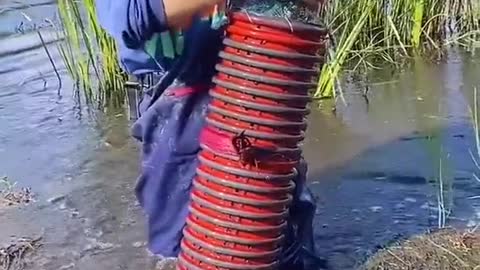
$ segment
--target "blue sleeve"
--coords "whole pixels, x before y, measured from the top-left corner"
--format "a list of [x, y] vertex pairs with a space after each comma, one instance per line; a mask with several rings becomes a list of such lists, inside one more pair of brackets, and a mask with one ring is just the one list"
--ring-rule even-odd
[[163, 0], [96, 0], [97, 15], [103, 28], [119, 42], [122, 42], [128, 49], [137, 49], [143, 46], [144, 43], [152, 37], [154, 33], [158, 33], [167, 30], [166, 16], [164, 10]]

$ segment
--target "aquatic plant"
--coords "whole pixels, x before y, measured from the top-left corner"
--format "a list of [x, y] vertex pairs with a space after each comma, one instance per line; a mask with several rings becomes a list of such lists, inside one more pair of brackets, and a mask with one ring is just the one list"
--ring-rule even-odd
[[456, 45], [468, 48], [479, 47], [480, 43], [480, 0], [457, 1], [453, 0], [361, 0], [357, 1], [339, 0], [332, 0], [326, 4], [321, 12], [324, 22], [336, 39], [331, 45], [335, 53], [330, 53], [330, 59], [322, 71], [315, 97], [329, 97], [334, 95], [334, 82], [340, 74], [346, 63], [354, 63], [353, 68], [375, 68], [375, 63], [382, 62], [397, 65], [401, 64], [410, 57], [416, 55], [428, 55], [433, 51], [439, 51], [448, 46]]
[[124, 103], [125, 95], [124, 87], [125, 77], [117, 61], [117, 48], [114, 41], [100, 26], [96, 13], [94, 0], [83, 0], [79, 1], [71, 0], [58, 0], [58, 8], [61, 25], [60, 34], [65, 37], [65, 42], [59, 44], [59, 50], [61, 54], [65, 65], [69, 73], [76, 85], [77, 93], [83, 93], [86, 101], [90, 103], [96, 102], [99, 106], [109, 105], [120, 106]]

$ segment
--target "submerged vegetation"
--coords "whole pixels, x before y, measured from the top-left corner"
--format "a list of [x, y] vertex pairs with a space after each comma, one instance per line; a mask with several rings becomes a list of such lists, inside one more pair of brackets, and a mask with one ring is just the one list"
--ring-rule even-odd
[[[316, 97], [335, 97], [335, 87], [342, 70], [349, 65], [354, 70], [376, 68], [377, 63], [388, 63], [396, 65], [415, 55], [429, 56], [433, 51], [437, 56], [448, 46], [452, 45], [473, 48], [480, 44], [480, 0], [361, 0], [357, 1], [341, 0], [329, 0], [318, 12], [330, 30], [331, 46], [328, 55], [328, 60], [321, 73], [318, 87], [315, 93]], [[115, 43], [100, 27], [95, 12], [94, 0], [62, 0], [58, 2], [63, 32], [68, 41], [60, 47], [63, 58], [69, 72], [88, 100], [97, 100], [102, 104], [122, 104], [125, 95], [123, 89], [124, 77], [117, 63], [117, 53]]]

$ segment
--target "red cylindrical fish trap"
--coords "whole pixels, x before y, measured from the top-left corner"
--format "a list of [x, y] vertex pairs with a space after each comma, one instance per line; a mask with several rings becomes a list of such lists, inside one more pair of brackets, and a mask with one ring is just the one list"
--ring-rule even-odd
[[211, 89], [212, 93], [217, 95], [230, 97], [236, 99], [240, 101], [248, 102], [252, 102], [260, 105], [280, 107], [281, 108], [305, 108], [309, 102], [306, 100], [281, 100], [275, 99], [268, 97], [264, 97], [257, 95], [253, 93], [246, 93], [222, 87], [217, 85]]
[[[230, 264], [259, 266], [268, 265], [276, 261], [276, 257], [280, 254], [280, 247], [274, 251], [253, 252], [249, 251], [241, 251], [237, 249], [232, 249], [217, 245], [208, 237], [203, 237], [199, 234], [194, 235], [192, 230], [187, 227], [183, 232], [185, 244], [190, 244], [190, 250], [200, 255], [204, 256], [212, 261], [227, 262]], [[221, 266], [223, 265], [217, 262], [217, 266]]]
[[287, 113], [280, 110], [273, 111], [262, 111], [249, 108], [240, 102], [233, 100], [227, 100], [220, 96], [216, 96], [219, 98], [211, 100], [210, 106], [214, 106], [220, 109], [229, 111], [233, 113], [237, 113], [243, 116], [248, 116], [270, 120], [280, 122], [305, 123], [306, 115], [310, 111], [306, 110], [300, 110], [295, 113]]
[[197, 178], [194, 182], [195, 191], [193, 193], [200, 198], [213, 205], [213, 207], [225, 208], [224, 212], [235, 215], [239, 212], [244, 212], [248, 215], [254, 215], [259, 218], [266, 218], [277, 217], [281, 218], [285, 217], [285, 210], [289, 207], [293, 197], [290, 194], [282, 198], [274, 198], [262, 196], [251, 196], [251, 192], [246, 192], [244, 196], [239, 196], [235, 194], [221, 192], [218, 187], [207, 182], [201, 181]]
[[[308, 84], [300, 85], [276, 85], [268, 83], [257, 81], [250, 80], [247, 78], [242, 78], [234, 76], [221, 72], [216, 75], [215, 79], [230, 83], [234, 85], [261, 90], [267, 92], [283, 94], [294, 94], [300, 96], [308, 96], [310, 88], [308, 88]], [[304, 86], [307, 85], [307, 88]]]
[[325, 40], [327, 33], [325, 29], [310, 26], [304, 24], [292, 23], [290, 29], [280, 29], [281, 22], [279, 23], [257, 17], [255, 24], [251, 17], [241, 13], [236, 13], [231, 18], [231, 23], [226, 30], [226, 38], [246, 44], [279, 51], [294, 53], [300, 53], [308, 55], [317, 55], [324, 54], [326, 45]]
[[208, 249], [204, 248], [209, 243], [192, 243], [192, 241], [188, 241], [184, 238], [181, 244], [183, 257], [182, 260], [187, 260], [193, 266], [200, 267], [200, 269], [213, 270], [245, 270], [249, 269], [254, 270], [274, 270], [278, 266], [278, 262], [270, 262], [268, 258], [242, 258], [238, 256], [231, 256], [213, 252]]
[[[281, 245], [274, 246], [266, 244], [261, 245], [257, 244], [252, 245], [250, 244], [241, 244], [233, 242], [228, 241], [220, 240], [214, 237], [209, 234], [200, 232], [192, 227], [187, 226], [185, 229], [185, 234], [188, 234], [187, 240], [194, 242], [197, 240], [209, 243], [209, 249], [218, 253], [223, 254], [235, 256], [242, 256], [246, 258], [257, 258], [268, 257], [273, 258], [278, 255]], [[270, 261], [274, 261], [271, 258]]]
[[244, 117], [253, 117], [263, 119], [267, 121], [272, 121], [272, 123], [280, 123], [284, 122], [291, 123], [297, 123], [306, 124], [305, 118], [305, 114], [309, 110], [300, 112], [296, 114], [290, 114], [279, 112], [261, 111], [244, 107], [240, 104], [229, 103], [225, 101], [217, 99], [213, 99], [210, 104], [210, 107], [215, 107], [222, 110], [237, 114]]
[[195, 179], [198, 183], [207, 188], [215, 192], [220, 194], [224, 194], [228, 196], [234, 196], [241, 197], [253, 200], [266, 201], [281, 201], [286, 200], [290, 198], [290, 194], [283, 192], [276, 192], [278, 193], [270, 192], [254, 192], [249, 190], [245, 190], [238, 187], [234, 187], [227, 185], [230, 183], [222, 183], [224, 182], [219, 183], [215, 181], [208, 180], [207, 178], [197, 175]]
[[299, 145], [304, 139], [306, 127], [306, 117], [309, 113], [310, 92], [316, 87], [316, 77], [324, 60], [326, 31], [321, 27], [274, 18], [254, 16], [238, 12], [231, 14], [224, 41], [225, 48], [219, 55], [221, 60], [216, 67], [217, 73], [213, 80], [214, 85], [210, 91], [211, 100], [205, 126], [200, 138], [200, 144], [203, 150], [198, 155], [199, 163], [193, 185], [187, 223], [183, 233], [182, 248], [177, 269], [190, 270], [272, 270], [278, 269], [289, 213], [295, 187], [296, 167], [301, 159], [301, 152]]
[[245, 176], [252, 176], [253, 178], [254, 173], [258, 175], [263, 175], [264, 179], [277, 175], [289, 175], [298, 164], [300, 157], [292, 155], [295, 153], [290, 154], [293, 156], [288, 157], [286, 153], [284, 154], [278, 153], [277, 155], [263, 154], [271, 160], [263, 159], [257, 156], [258, 162], [257, 164], [244, 165], [240, 162], [219, 156], [207, 150], [202, 150], [199, 156], [200, 162], [212, 168], [220, 169], [225, 171], [229, 171], [237, 175], [242, 174]]
[[[216, 168], [225, 168], [225, 170], [235, 170], [239, 173], [257, 173], [267, 175], [273, 175], [273, 172], [287, 174], [293, 170], [299, 163], [299, 159], [287, 158], [288, 153], [283, 154], [277, 152], [275, 156], [270, 155], [270, 153], [263, 154], [264, 157], [258, 157], [259, 154], [255, 152], [244, 154], [234, 160], [227, 156], [224, 157], [216, 154], [204, 148], [200, 157], [216, 164], [206, 165]], [[248, 155], [255, 155], [255, 157], [244, 157]], [[255, 158], [255, 160], [249, 160], [249, 158]], [[252, 164], [248, 163], [252, 161]], [[270, 157], [273, 159], [268, 159]]]
[[[239, 141], [246, 142], [243, 140], [248, 139], [247, 143], [251, 143], [251, 148], [243, 149], [245, 153], [253, 149], [261, 149], [263, 153], [276, 153], [272, 160], [276, 161], [280, 156], [283, 161], [285, 157], [289, 158], [288, 160], [296, 159], [297, 157], [301, 157], [301, 150], [296, 143], [296, 140], [288, 140], [281, 142], [272, 141], [268, 138], [264, 139], [254, 137], [256, 134], [246, 130], [240, 134], [239, 134], [234, 131], [242, 129], [238, 128], [234, 130], [226, 131], [221, 129], [221, 127], [226, 125], [214, 119], [210, 119], [210, 123], [212, 121], [219, 124], [220, 128], [217, 128], [213, 126], [208, 126], [203, 129], [200, 135], [200, 146], [204, 149], [213, 153], [221, 157], [225, 157], [235, 161], [240, 161]], [[297, 124], [299, 129], [303, 129], [302, 123], [280, 122], [279, 126], [284, 125], [292, 125]], [[300, 137], [294, 134], [292, 135], [293, 139], [297, 139]], [[218, 108], [209, 106], [212, 112]], [[221, 109], [222, 113], [225, 110]]]
[[240, 230], [257, 230], [265, 228], [267, 230], [274, 230], [279, 229], [282, 225], [286, 223], [286, 214], [282, 213], [273, 218], [258, 218], [259, 215], [255, 213], [249, 213], [245, 211], [241, 212], [237, 210], [228, 211], [231, 213], [225, 213], [224, 208], [219, 207], [214, 210], [210, 202], [197, 196], [198, 192], [196, 190], [192, 192], [192, 201], [190, 205], [190, 210], [194, 216], [218, 224], [219, 226], [237, 229]]
[[[253, 37], [247, 33], [243, 32], [236, 28], [228, 28], [227, 31], [227, 37], [231, 40], [235, 42], [240, 42], [245, 45], [254, 46], [260, 46], [267, 49], [288, 53], [299, 53], [309, 55], [314, 55], [318, 49], [318, 45], [308, 44], [301, 44], [305, 47], [292, 49], [289, 45], [293, 44], [288, 44], [278, 43], [272, 40], [267, 39], [275, 36], [268, 35], [265, 40], [258, 37]], [[284, 39], [282, 41], [286, 41], [289, 39]], [[262, 34], [261, 32], [257, 34]]]
[[287, 130], [293, 129], [298, 132], [299, 131], [305, 131], [307, 125], [305, 120], [297, 121], [297, 122], [281, 120], [266, 119], [255, 115], [250, 115], [242, 113], [236, 111], [227, 110], [211, 104], [208, 108], [211, 114], [217, 114], [222, 117], [236, 120], [241, 122], [240, 125], [247, 125], [252, 124], [257, 125], [261, 125], [262, 128], [288, 128]]
[[298, 126], [293, 127], [285, 126], [281, 126], [261, 125], [261, 118], [256, 123], [253, 118], [249, 121], [244, 121], [235, 117], [230, 116], [230, 113], [226, 112], [227, 113], [221, 113], [210, 111], [207, 116], [207, 118], [220, 123], [233, 126], [240, 129], [276, 134], [297, 135], [303, 135], [303, 129], [299, 129]]
[[253, 176], [240, 176], [233, 173], [229, 173], [218, 169], [213, 168], [205, 164], [200, 164], [197, 170], [197, 175], [205, 178], [211, 181], [214, 181], [220, 183], [225, 186], [229, 187], [240, 188], [251, 191], [255, 192], [274, 193], [283, 193], [288, 194], [295, 189], [295, 184], [292, 180], [297, 175], [294, 173], [290, 174], [290, 176], [283, 178], [274, 179], [270, 180], [260, 179]]
[[[318, 75], [316, 70], [311, 66], [317, 64], [314, 60], [310, 66], [303, 63], [305, 66], [300, 66], [296, 63], [291, 61], [275, 62], [276, 59], [262, 57], [262, 55], [257, 55], [249, 51], [244, 51], [234, 48], [226, 47], [225, 50], [219, 53], [219, 57], [225, 62], [229, 61], [231, 66], [236, 63], [244, 66], [242, 67], [248, 71], [252, 70], [261, 74], [270, 73], [274, 77], [290, 79], [293, 75], [294, 80], [311, 80]], [[260, 70], [251, 69], [253, 68], [259, 69]], [[248, 70], [247, 67], [251, 67]]]
[[[264, 64], [264, 65], [251, 63], [248, 65], [244, 64], [239, 61], [233, 61], [238, 59], [230, 56], [228, 60], [224, 58], [220, 61], [220, 65], [231, 68], [257, 75], [264, 76], [277, 79], [310, 82], [315, 79], [309, 70], [301, 71], [303, 70], [290, 71], [289, 69], [285, 68], [282, 70], [271, 69], [275, 66]], [[265, 68], [260, 67], [265, 66]]]
[[267, 32], [279, 36], [285, 36], [306, 41], [317, 42], [324, 41], [328, 33], [327, 29], [318, 25], [308, 24], [300, 22], [287, 22], [282, 18], [276, 18], [260, 16], [251, 16], [250, 14], [243, 12], [235, 12], [230, 14], [229, 18], [230, 22], [230, 25], [240, 26], [245, 29], [258, 30], [258, 31]]
[[[206, 256], [219, 258], [223, 257], [228, 260], [230, 259], [238, 263], [247, 264], [251, 263], [256, 264], [261, 263], [261, 264], [275, 261], [277, 255], [279, 255], [280, 247], [275, 248], [272, 252], [271, 247], [265, 250], [261, 250], [254, 252], [246, 245], [243, 246], [244, 250], [240, 250], [240, 245], [238, 245], [221, 241], [198, 232], [187, 226], [184, 231], [185, 240], [197, 246], [196, 250], [200, 251], [205, 250], [210, 254]], [[231, 247], [239, 247], [236, 250]]]
[[233, 137], [237, 136], [242, 133], [243, 133], [246, 138], [250, 141], [252, 145], [261, 146], [268, 148], [297, 148], [299, 143], [304, 140], [304, 133], [291, 135], [287, 134], [275, 133], [271, 133], [239, 128], [235, 126], [232, 126], [210, 118], [207, 118], [206, 121], [209, 126], [216, 129], [228, 134]]
[[[316, 88], [316, 83], [310, 80], [308, 81], [290, 80], [274, 78], [264, 76], [239, 70], [222, 65], [218, 64], [216, 68], [219, 73], [217, 74], [217, 78], [222, 79], [225, 81], [230, 82], [249, 87], [263, 89], [267, 90], [271, 89], [274, 91], [294, 93], [298, 91], [299, 94], [307, 95], [310, 89]], [[289, 90], [294, 89], [296, 90]]]
[[269, 33], [264, 31], [259, 31], [243, 28], [238, 25], [230, 25], [226, 30], [226, 37], [234, 41], [240, 42], [248, 45], [259, 46], [263, 48], [293, 53], [300, 53], [308, 55], [315, 55], [326, 45], [322, 42], [317, 42], [296, 38], [295, 35], [285, 34], [281, 35]]
[[190, 256], [183, 252], [179, 256], [177, 265], [177, 269], [182, 270], [225, 270], [225, 268], [221, 268], [210, 265], [200, 260], [194, 258]]
[[258, 245], [267, 246], [271, 249], [275, 249], [284, 242], [284, 237], [282, 233], [285, 227], [284, 224], [267, 229], [263, 227], [261, 228], [241, 228], [241, 229], [219, 225], [215, 222], [213, 222], [207, 218], [202, 217], [202, 214], [192, 212], [187, 218], [187, 225], [195, 230], [211, 236], [217, 239], [246, 245]]
[[[224, 214], [233, 216], [231, 220], [243, 218], [255, 220], [251, 222], [247, 221], [253, 224], [262, 223], [281, 223], [288, 215], [288, 207], [291, 201], [291, 198], [287, 198], [282, 200], [272, 201], [245, 198], [229, 195], [224, 195], [214, 196], [212, 190], [197, 182], [195, 182], [195, 188], [192, 194], [192, 199], [201, 206], [218, 211]], [[266, 222], [261, 221], [257, 222], [257, 220], [260, 220], [265, 218]]]
[[[276, 29], [278, 28], [262, 25], [255, 25], [245, 21], [243, 15], [234, 15], [236, 18], [232, 17], [232, 24], [227, 28], [227, 32], [233, 32], [243, 36], [250, 37], [264, 41], [271, 41], [275, 43], [286, 44], [289, 49], [296, 48], [309, 47], [313, 46], [314, 47], [321, 46], [324, 44], [315, 39], [318, 36], [313, 36], [312, 33], [304, 32], [299, 31], [294, 34]], [[262, 45], [266, 43], [264, 42]]]
[[[306, 103], [310, 102], [311, 98], [308, 92], [294, 88], [290, 87], [272, 87], [268, 85], [264, 85], [257, 83], [253, 83], [254, 87], [251, 87], [246, 84], [252, 83], [238, 78], [229, 78], [229, 80], [223, 80], [215, 76], [212, 80], [215, 84], [217, 88], [218, 87], [247, 94], [253, 95], [257, 97], [267, 98], [272, 100], [272, 102], [278, 101], [282, 101], [286, 104], [290, 104], [290, 102], [296, 106], [301, 102]], [[232, 80], [236, 80], [236, 83], [229, 82]]]
[[255, 52], [257, 48], [256, 46], [251, 46], [240, 43], [229, 39], [225, 39], [224, 42], [226, 46], [220, 55], [232, 55], [237, 57], [241, 57], [245, 61], [254, 61], [266, 64], [278, 65], [287, 68], [298, 68], [311, 69], [318, 65], [319, 60], [323, 62], [323, 58], [307, 55], [303, 55], [305, 59], [300, 59], [292, 57], [279, 57], [276, 55], [283, 55], [290, 56], [290, 54], [279, 52], [273, 50], [263, 49], [266, 52], [270, 52], [270, 54], [263, 54]]

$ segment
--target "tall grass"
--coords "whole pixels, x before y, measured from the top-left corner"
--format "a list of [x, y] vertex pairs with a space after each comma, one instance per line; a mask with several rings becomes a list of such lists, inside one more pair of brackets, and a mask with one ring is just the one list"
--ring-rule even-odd
[[329, 97], [335, 95], [333, 82], [338, 77], [345, 63], [355, 62], [354, 68], [375, 68], [375, 63], [384, 62], [399, 65], [411, 56], [425, 54], [434, 50], [441, 50], [447, 45], [457, 45], [471, 48], [480, 44], [480, 0], [360, 0], [356, 1], [342, 0], [331, 0], [325, 7], [322, 13], [325, 22], [331, 31], [334, 37], [341, 37], [333, 44], [335, 53], [330, 53], [330, 58], [320, 77], [318, 88], [315, 94], [318, 97]]
[[[440, 51], [446, 46], [456, 45], [471, 48], [480, 44], [480, 0], [330, 0], [319, 13], [331, 31], [332, 46], [329, 51], [327, 64], [323, 67], [319, 80], [318, 87], [314, 95], [318, 97], [331, 97], [335, 95], [335, 86], [344, 67], [354, 62], [353, 69], [362, 68], [366, 69], [375, 68], [378, 62], [399, 65], [412, 56], [425, 54], [433, 50]], [[94, 0], [59, 0], [58, 5], [64, 33], [68, 41], [60, 48], [65, 64], [78, 86], [85, 94], [88, 101], [98, 100], [102, 104], [109, 103], [120, 104], [124, 97], [123, 85], [125, 77], [118, 66], [116, 46], [112, 39], [107, 35], [99, 25], [95, 10]]]
[[120, 106], [124, 103], [125, 93], [123, 86], [125, 80], [125, 76], [120, 69], [117, 58], [117, 49], [114, 41], [100, 26], [96, 13], [94, 0], [58, 0], [58, 8], [61, 24], [61, 33], [65, 38], [66, 42], [59, 44], [59, 50], [61, 54], [65, 65], [70, 75], [74, 81], [79, 94], [83, 93], [86, 101], [91, 104], [95, 103], [100, 106], [111, 105], [116, 106]]

